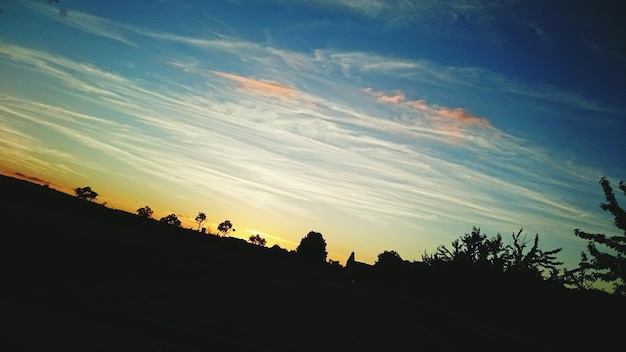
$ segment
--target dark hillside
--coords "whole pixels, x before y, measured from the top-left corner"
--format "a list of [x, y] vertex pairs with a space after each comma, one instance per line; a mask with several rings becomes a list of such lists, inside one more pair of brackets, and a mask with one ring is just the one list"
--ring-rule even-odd
[[51, 189], [8, 177], [0, 177], [0, 210], [4, 219], [0, 225], [0, 326], [1, 350], [152, 351], [264, 350], [279, 351], [317, 351], [321, 350], [384, 351], [415, 349], [431, 351], [481, 350], [485, 351], [598, 348], [610, 347], [621, 335], [611, 316], [623, 317], [626, 310], [623, 298], [592, 292], [578, 292], [552, 287], [536, 287], [524, 281], [502, 281], [500, 277], [430, 270], [418, 265], [398, 271], [365, 271], [354, 284], [347, 271], [327, 266], [314, 267], [303, 266], [292, 253], [261, 247], [233, 238], [222, 238], [176, 227], [86, 201]]
[[9, 350], [130, 350], [134, 351], [177, 350], [298, 350], [343, 349], [378, 350], [405, 344], [420, 333], [406, 331], [404, 313], [392, 304], [381, 299], [374, 293], [336, 281], [323, 279], [328, 275], [301, 266], [287, 253], [257, 246], [235, 239], [204, 235], [85, 201], [57, 191], [12, 178], [0, 177], [0, 209], [5, 219], [0, 226], [0, 278], [3, 287], [0, 302], [3, 342]]

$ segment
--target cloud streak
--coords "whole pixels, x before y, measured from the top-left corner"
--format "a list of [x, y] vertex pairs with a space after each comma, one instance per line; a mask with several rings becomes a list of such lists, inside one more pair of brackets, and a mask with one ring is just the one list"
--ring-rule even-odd
[[454, 140], [459, 140], [473, 127], [479, 127], [495, 131], [496, 136], [499, 134], [487, 119], [475, 116], [461, 108], [451, 108], [428, 105], [425, 100], [406, 100], [405, 94], [401, 91], [395, 91], [391, 94], [375, 91], [371, 88], [365, 88], [365, 92], [373, 95], [381, 103], [396, 105], [401, 107], [413, 109], [424, 114], [426, 118], [433, 124], [435, 130], [438, 131], [451, 134]]
[[299, 94], [295, 89], [274, 83], [268, 82], [223, 72], [213, 71], [214, 74], [225, 79], [238, 83], [242, 91], [246, 92], [250, 92], [268, 97], [275, 97], [281, 99], [293, 99]]
[[[419, 184], [418, 175], [424, 176], [424, 168], [420, 174], [408, 164], [394, 166], [394, 160], [424, 159], [426, 155], [418, 153], [413, 149], [405, 149], [391, 139], [383, 139], [364, 133], [358, 134], [342, 125], [334, 117], [333, 103], [321, 101], [300, 119], [291, 118], [292, 106], [287, 102], [283, 111], [271, 118], [253, 122], [252, 128], [243, 128], [251, 122], [247, 115], [269, 108], [269, 103], [258, 101], [248, 108], [230, 107], [229, 123], [224, 123], [224, 117], [215, 114], [224, 104], [195, 96], [196, 105], [180, 104], [189, 98], [150, 93], [125, 81], [124, 88], [118, 86], [114, 91], [123, 92], [135, 102], [146, 102], [141, 108], [135, 107], [131, 110], [118, 102], [117, 110], [132, 114], [168, 135], [194, 139], [188, 132], [195, 128], [183, 123], [185, 116], [174, 122], [171, 117], [160, 114], [147, 102], [161, 101], [156, 106], [165, 111], [176, 111], [184, 116], [210, 115], [223, 122], [217, 131], [210, 132], [204, 128], [199, 134], [219, 136], [222, 143], [212, 146], [198, 140], [200, 147], [210, 151], [215, 165], [226, 165], [222, 171], [201, 168], [184, 156], [185, 146], [180, 144], [165, 144], [167, 148], [155, 148], [164, 139], [155, 139], [147, 144], [150, 139], [129, 138], [126, 133], [118, 135], [113, 133], [106, 136], [106, 143], [55, 125], [48, 126], [80, 143], [102, 151], [117, 159], [127, 159], [127, 165], [142, 165], [143, 170], [152, 170], [159, 176], [173, 181], [178, 178], [167, 170], [198, 170], [198, 175], [213, 174], [238, 192], [247, 189], [250, 194], [241, 198], [252, 202], [272, 194], [276, 201], [281, 198], [304, 200], [341, 208], [370, 219], [372, 210], [381, 214], [420, 217], [414, 210], [427, 205], [412, 202], [409, 198], [400, 203], [396, 194], [413, 194], [425, 196], [443, 207], [454, 203], [481, 211], [486, 210], [476, 202], [462, 202], [450, 194], [438, 194], [426, 190], [436, 188], [436, 183], [426, 184], [421, 191], [400, 188], [395, 182], [381, 180], [395, 180], [400, 175], [415, 180], [404, 184]], [[459, 124], [465, 123], [462, 117], [456, 122], [456, 115], [446, 115], [449, 110], [407, 100], [400, 95], [381, 95], [381, 101], [403, 104], [411, 108], [433, 114], [438, 118], [447, 118]], [[454, 168], [453, 164], [429, 158], [430, 172], [438, 170], [428, 178], [437, 179], [444, 176], [444, 171]], [[367, 123], [368, 119], [377, 121], [381, 127], [387, 122], [353, 113], [350, 117], [354, 125], [372, 127], [377, 125]], [[236, 82], [246, 82], [253, 89], [268, 88], [258, 81], [236, 76]], [[267, 135], [260, 145], [238, 143], [238, 139], [257, 140], [258, 130]], [[363, 150], [389, 154], [386, 160], [361, 154]], [[320, 163], [327, 165], [329, 170], [344, 170], [330, 176], [329, 171], [314, 167]], [[83, 114], [69, 114], [91, 121], [103, 120]], [[236, 101], [239, 88], [235, 87], [232, 93], [222, 92]], [[228, 167], [239, 171], [240, 177], [229, 176]], [[264, 182], [252, 181], [249, 175], [261, 175]], [[56, 76], [68, 79], [75, 88], [74, 80], [61, 74]], [[156, 162], [157, 158], [169, 160], [163, 165]], [[138, 110], [151, 117], [136, 116]], [[203, 106], [214, 106], [212, 111], [205, 110]], [[280, 173], [280, 169], [289, 169], [289, 174]], [[283, 211], [289, 211], [289, 202], [286, 202]], [[480, 122], [477, 126], [488, 126], [488, 122]], [[362, 146], [351, 149], [341, 149], [347, 146]], [[281, 141], [274, 144], [271, 140]], [[97, 77], [101, 73], [93, 72]], [[436, 218], [428, 214], [427, 218]], [[402, 131], [400, 126], [395, 131]]]

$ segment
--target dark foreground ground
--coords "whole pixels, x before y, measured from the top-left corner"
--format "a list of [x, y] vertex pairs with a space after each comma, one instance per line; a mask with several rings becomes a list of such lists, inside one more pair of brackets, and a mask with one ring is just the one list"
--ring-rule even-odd
[[[618, 300], [545, 296], [529, 293], [522, 302], [518, 297], [493, 297], [502, 307], [500, 312], [490, 317], [459, 312], [450, 308], [463, 303], [464, 291], [449, 295], [429, 294], [430, 287], [408, 290], [383, 281], [351, 282], [338, 271], [319, 272], [298, 265], [285, 253], [251, 245], [241, 241], [200, 234], [83, 201], [47, 188], [6, 177], [0, 177], [0, 210], [4, 220], [0, 224], [0, 351], [242, 351], [398, 351], [409, 350], [442, 351], [472, 350], [493, 351], [561, 350], [612, 346], [617, 340], [612, 315], [623, 320], [624, 306]], [[543, 310], [527, 309], [539, 305]]]

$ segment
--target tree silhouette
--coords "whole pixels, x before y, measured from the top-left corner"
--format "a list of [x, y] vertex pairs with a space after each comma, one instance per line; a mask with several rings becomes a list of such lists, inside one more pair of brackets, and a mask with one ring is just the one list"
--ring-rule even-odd
[[258, 234], [250, 236], [249, 241], [254, 244], [264, 247], [265, 247], [266, 243], [266, 240]]
[[538, 248], [539, 239], [538, 234], [535, 235], [533, 245], [525, 255], [524, 250], [529, 242], [525, 240], [518, 240], [522, 230], [521, 228], [518, 233], [512, 235], [514, 244], [505, 246], [505, 253], [504, 270], [508, 272], [520, 272], [529, 271], [538, 273], [546, 270], [555, 273], [559, 272], [557, 267], [564, 263], [556, 261], [556, 254], [560, 252], [562, 248], [547, 251], [543, 251]]
[[91, 201], [95, 200], [98, 195], [98, 193], [92, 190], [90, 186], [85, 186], [87, 187], [79, 187], [74, 189], [76, 197], [77, 197], [81, 199]]
[[581, 254], [581, 259], [577, 267], [571, 270], [565, 269], [563, 274], [561, 277], [557, 277], [557, 279], [560, 279], [565, 286], [570, 286], [576, 289], [581, 290], [587, 290], [592, 289], [594, 282], [598, 280], [595, 276], [595, 272], [592, 265], [589, 261], [587, 254], [583, 251]]
[[217, 229], [219, 233], [221, 233], [222, 236], [225, 236], [232, 231], [236, 231], [236, 229], [234, 229], [232, 223], [229, 221], [231, 220], [226, 220], [219, 224]]
[[465, 234], [459, 239], [453, 240], [451, 250], [444, 245], [438, 246], [435, 254], [431, 255], [423, 255], [422, 258], [425, 263], [430, 264], [437, 262], [453, 262], [479, 266], [490, 265], [503, 269], [506, 256], [506, 250], [502, 242], [502, 238], [499, 234], [490, 240], [486, 235], [480, 233], [480, 228], [473, 227], [471, 234]]
[[146, 218], [151, 219], [153, 214], [153, 210], [148, 206], [145, 206], [136, 210], [138, 216]]
[[175, 214], [170, 214], [166, 216], [161, 218], [159, 221], [162, 222], [179, 227], [181, 226], [181, 222]]
[[378, 259], [375, 264], [378, 267], [396, 267], [403, 264], [404, 260], [401, 257], [394, 249], [390, 251], [384, 251], [378, 255]]
[[[600, 280], [606, 282], [613, 283], [614, 291], [615, 294], [626, 295], [626, 212], [619, 205], [609, 181], [605, 177], [601, 177], [600, 183], [605, 195], [606, 203], [600, 203], [601, 209], [610, 213], [614, 217], [613, 225], [625, 235], [608, 236], [600, 233], [596, 234], [584, 232], [579, 229], [574, 230], [575, 236], [579, 237], [588, 241], [587, 246], [587, 250], [591, 257], [589, 262], [584, 251], [581, 256], [581, 262], [579, 265], [579, 273], [583, 273], [581, 280], [583, 281], [588, 278], [594, 281]], [[618, 188], [626, 195], [626, 184], [620, 180]], [[598, 249], [597, 245], [601, 245], [607, 247], [612, 252], [604, 252]], [[588, 275], [583, 274], [588, 270], [592, 272]]]
[[542, 270], [556, 271], [561, 262], [556, 261], [556, 254], [560, 252], [561, 248], [548, 251], [539, 250], [539, 238], [537, 233], [535, 237], [533, 246], [525, 253], [528, 241], [519, 238], [523, 229], [519, 230], [518, 234], [513, 233], [512, 237], [513, 241], [512, 245], [504, 245], [500, 234], [492, 238], [480, 233], [480, 228], [473, 227], [472, 233], [463, 235], [460, 239], [453, 240], [451, 250], [444, 245], [439, 246], [433, 255], [423, 254], [422, 259], [426, 264], [433, 265], [444, 262], [449, 262], [462, 265], [466, 267], [485, 268], [501, 272], [510, 272], [540, 274]]
[[196, 215], [195, 220], [198, 224], [198, 231], [199, 231], [202, 225], [206, 220], [206, 214], [202, 212], [199, 212], [197, 216]]
[[325, 262], [327, 255], [326, 246], [326, 242], [320, 232], [310, 231], [301, 241], [296, 250], [297, 255], [305, 261], [310, 263]]

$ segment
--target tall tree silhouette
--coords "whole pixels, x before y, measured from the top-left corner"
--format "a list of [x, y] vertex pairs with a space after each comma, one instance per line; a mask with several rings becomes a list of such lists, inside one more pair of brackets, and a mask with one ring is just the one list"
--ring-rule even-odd
[[146, 218], [151, 219], [153, 214], [153, 210], [148, 206], [145, 206], [136, 210], [138, 216]]
[[[610, 213], [613, 217], [613, 225], [618, 229], [623, 232], [623, 235], [608, 236], [600, 233], [595, 234], [582, 231], [578, 229], [573, 230], [576, 236], [588, 241], [587, 246], [587, 250], [591, 257], [591, 261], [587, 261], [587, 257], [583, 251], [579, 268], [582, 271], [591, 269], [591, 274], [588, 276], [593, 280], [598, 280], [611, 283], [613, 284], [615, 294], [626, 295], [626, 213], [618, 203], [609, 181], [605, 177], [601, 177], [600, 183], [605, 195], [606, 203], [600, 203], [601, 209]], [[626, 195], [626, 184], [620, 180], [618, 188]], [[610, 252], [602, 251], [597, 247], [599, 244], [608, 248]]]
[[296, 250], [297, 255], [305, 261], [310, 263], [325, 262], [327, 255], [326, 246], [326, 242], [320, 232], [310, 231], [301, 241]]
[[92, 201], [96, 199], [98, 195], [98, 193], [92, 190], [90, 186], [85, 186], [87, 187], [79, 187], [74, 189], [76, 197], [77, 197], [84, 200]]
[[225, 236], [232, 231], [236, 231], [236, 229], [234, 229], [232, 223], [229, 221], [231, 220], [226, 220], [219, 224], [217, 229], [219, 233], [221, 233], [222, 236]]
[[206, 214], [202, 212], [199, 212], [197, 216], [196, 215], [195, 220], [198, 224], [198, 226], [197, 230], [199, 231], [202, 225], [206, 220]]

